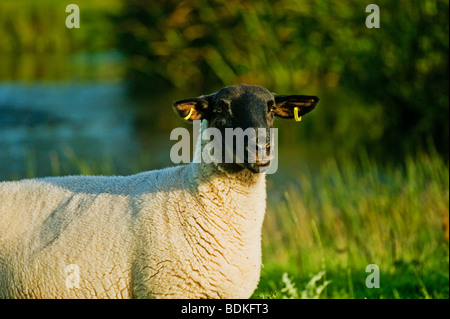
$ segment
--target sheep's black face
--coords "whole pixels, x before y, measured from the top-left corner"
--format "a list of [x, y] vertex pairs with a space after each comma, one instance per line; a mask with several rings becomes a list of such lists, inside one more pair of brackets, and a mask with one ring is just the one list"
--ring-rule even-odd
[[[248, 169], [253, 172], [262, 172], [266, 171], [270, 164], [271, 157], [270, 128], [273, 128], [275, 100], [273, 94], [261, 87], [257, 86], [246, 86], [241, 85], [223, 88], [212, 96], [211, 111], [209, 126], [220, 130], [223, 138], [222, 145], [222, 149], [233, 153], [234, 164]], [[236, 169], [232, 165], [228, 165], [230, 169]], [[239, 155], [241, 143], [243, 150]], [[223, 156], [226, 163], [226, 153]], [[230, 132], [235, 133], [230, 137]]]
[[[174, 109], [178, 115], [188, 121], [204, 119], [208, 120], [210, 127], [218, 129], [221, 133], [222, 141], [222, 164], [227, 170], [237, 171], [245, 168], [255, 173], [265, 172], [269, 167], [271, 159], [271, 130], [273, 126], [274, 116], [285, 118], [299, 117], [313, 110], [319, 99], [313, 96], [295, 95], [286, 96], [273, 94], [261, 86], [251, 86], [242, 84], [224, 88], [213, 94], [174, 102]], [[231, 164], [229, 158], [233, 159]]]

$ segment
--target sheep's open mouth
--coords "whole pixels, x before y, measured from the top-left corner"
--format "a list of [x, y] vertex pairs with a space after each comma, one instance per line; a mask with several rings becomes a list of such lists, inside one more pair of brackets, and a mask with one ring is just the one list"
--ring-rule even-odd
[[270, 165], [270, 159], [269, 161], [263, 162], [256, 162], [255, 165], [259, 167], [266, 167]]
[[243, 167], [248, 169], [249, 170], [254, 173], [263, 173], [267, 171], [269, 169], [271, 162], [269, 159], [268, 161], [252, 163], [245, 163], [244, 162]]

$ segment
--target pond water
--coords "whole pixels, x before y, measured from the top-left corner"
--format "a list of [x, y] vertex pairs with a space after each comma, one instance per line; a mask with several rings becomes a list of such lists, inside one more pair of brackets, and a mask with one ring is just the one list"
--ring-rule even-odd
[[[42, 74], [43, 81], [15, 79], [0, 82], [0, 180], [68, 173], [74, 174], [82, 168], [92, 166], [98, 170], [107, 172], [104, 166], [109, 164], [111, 172], [125, 174], [130, 173], [141, 165], [138, 158], [145, 158], [145, 154], [150, 155], [148, 151], [142, 150], [149, 144], [147, 139], [142, 139], [143, 134], [137, 128], [138, 119], [136, 112], [139, 108], [140, 101], [129, 97], [126, 83], [118, 72], [111, 77], [111, 71], [104, 73], [105, 69], [123, 70], [123, 59], [117, 58], [117, 54], [113, 52], [114, 60], [107, 54], [100, 58], [95, 56], [78, 55], [74, 57], [56, 56], [53, 65], [48, 59], [37, 56], [17, 57], [18, 63], [26, 63], [32, 71], [40, 64], [43, 69]], [[166, 153], [157, 142], [150, 153], [155, 154], [145, 167], [152, 168], [161, 166], [163, 160], [160, 155]], [[63, 75], [53, 69], [55, 65], [64, 65], [64, 61], [72, 66]], [[5, 58], [14, 64], [12, 55]]]
[[51, 174], [50, 155], [76, 154], [77, 157], [95, 160], [102, 160], [96, 156], [107, 154], [113, 158], [126, 161], [124, 154], [131, 154], [138, 151], [138, 144], [133, 136], [133, 115], [131, 111], [123, 106], [127, 105], [124, 85], [120, 83], [50, 84], [34, 83], [30, 84], [14, 83], [0, 83], [0, 179], [7, 179], [32, 173], [28, 171], [31, 164], [36, 168], [36, 175], [46, 175]]

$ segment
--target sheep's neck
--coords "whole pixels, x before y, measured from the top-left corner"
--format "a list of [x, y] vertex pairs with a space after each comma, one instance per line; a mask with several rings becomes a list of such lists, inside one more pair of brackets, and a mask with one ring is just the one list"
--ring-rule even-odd
[[218, 184], [217, 187], [221, 187], [220, 185], [224, 183], [228, 185], [232, 185], [235, 190], [240, 193], [248, 193], [245, 195], [250, 195], [255, 194], [260, 195], [262, 189], [265, 201], [265, 173], [257, 174], [253, 173], [246, 169], [240, 167], [236, 170], [237, 165], [231, 163], [229, 167], [235, 166], [231, 170], [222, 165], [222, 166], [215, 164], [213, 159], [209, 157], [209, 161], [205, 161], [205, 156], [209, 156], [209, 154], [202, 154], [202, 150], [209, 141], [206, 141], [201, 138], [203, 132], [208, 126], [208, 122], [204, 119], [201, 123], [194, 154], [194, 161], [190, 164], [193, 178], [196, 184], [199, 186], [206, 183], [211, 184]]
[[199, 192], [207, 186], [208, 186], [211, 192], [217, 193], [221, 195], [226, 195], [230, 196], [234, 193], [237, 193], [233, 198], [243, 197], [243, 199], [247, 198], [250, 200], [255, 197], [265, 200], [265, 174], [253, 173], [246, 169], [243, 169], [237, 172], [229, 172], [225, 171], [214, 164], [200, 163], [196, 164], [192, 162], [189, 166], [191, 171], [191, 178], [192, 184]]
[[189, 165], [192, 184], [197, 192], [199, 192], [200, 197], [207, 198], [221, 206], [226, 206], [228, 210], [235, 207], [236, 211], [240, 211], [245, 215], [247, 210], [250, 215], [258, 214], [264, 216], [266, 195], [265, 182], [265, 173], [259, 174], [253, 173], [246, 169], [234, 170], [236, 171], [226, 169], [222, 166], [216, 165], [212, 159], [205, 161], [204, 156], [209, 154], [202, 154], [205, 145], [209, 142], [200, 138], [203, 131], [208, 127], [208, 123], [204, 120], [201, 124], [194, 155], [194, 161]]

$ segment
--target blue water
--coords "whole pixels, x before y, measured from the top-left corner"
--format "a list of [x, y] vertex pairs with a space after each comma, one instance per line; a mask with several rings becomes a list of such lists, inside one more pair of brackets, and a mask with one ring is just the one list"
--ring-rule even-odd
[[114, 159], [119, 166], [126, 165], [128, 157], [136, 156], [139, 151], [139, 142], [133, 127], [134, 119], [133, 109], [129, 107], [124, 83], [100, 83], [102, 82], [67, 84], [48, 84], [37, 83], [27, 84], [2, 82], [0, 86], [0, 180], [24, 176], [30, 172], [30, 166], [34, 167], [34, 173], [40, 175], [46, 175], [51, 173], [51, 154], [61, 160], [67, 155], [73, 154], [80, 159], [101, 160], [107, 157]]

